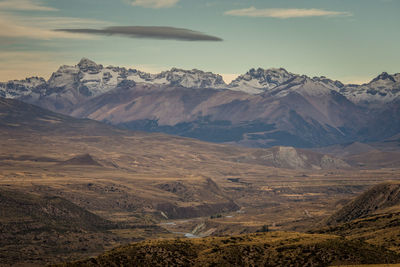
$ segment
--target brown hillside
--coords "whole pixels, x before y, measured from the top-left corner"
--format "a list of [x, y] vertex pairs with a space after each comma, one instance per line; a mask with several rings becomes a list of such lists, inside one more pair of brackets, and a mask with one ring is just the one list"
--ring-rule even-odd
[[346, 205], [340, 210], [331, 216], [327, 221], [327, 225], [335, 225], [335, 224], [347, 222], [373, 214], [383, 212], [384, 209], [400, 205], [400, 183], [390, 182], [392, 183], [384, 183], [377, 185], [373, 187], [369, 190], [362, 194]]
[[56, 258], [70, 260], [94, 253], [100, 253], [104, 248], [109, 247], [115, 237], [105, 230], [115, 227], [115, 224], [103, 219], [96, 215], [60, 197], [22, 192], [17, 190], [0, 187], [0, 264], [31, 263], [35, 263], [54, 262]]
[[74, 263], [68, 263], [61, 266], [321, 266], [349, 264], [395, 263], [400, 261], [400, 256], [387, 250], [358, 241], [350, 241], [336, 236], [328, 235], [305, 234], [295, 233], [272, 232], [265, 233], [225, 237], [219, 237], [185, 240], [160, 240], [137, 243], [115, 249], [105, 253], [98, 257]]

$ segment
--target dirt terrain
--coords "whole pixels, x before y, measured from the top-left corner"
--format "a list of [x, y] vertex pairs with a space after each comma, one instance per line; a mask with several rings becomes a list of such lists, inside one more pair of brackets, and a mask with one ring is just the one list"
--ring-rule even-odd
[[[2, 100], [0, 108], [0, 189], [59, 197], [119, 227], [106, 230], [111, 239], [103, 239], [95, 249], [90, 250], [95, 256], [105, 249], [134, 240], [181, 237], [203, 237], [220, 235], [253, 233], [267, 227], [270, 231], [287, 230], [306, 231], [311, 229], [344, 205], [348, 200], [372, 186], [387, 180], [399, 180], [399, 169], [395, 167], [374, 169], [362, 169], [335, 157], [313, 152], [289, 148], [254, 149], [208, 143], [192, 139], [166, 135], [124, 131], [94, 121], [74, 119], [16, 101]], [[59, 262], [60, 258], [50, 253], [47, 259], [42, 259], [46, 252], [38, 250], [38, 255], [31, 259], [28, 252], [18, 255], [20, 262]], [[20, 246], [34, 250], [41, 247], [40, 242], [24, 242]], [[81, 259], [85, 254], [72, 254], [69, 259]], [[10, 221], [19, 222], [18, 218], [10, 217]], [[7, 245], [3, 245], [0, 251], [7, 251]], [[9, 258], [0, 263], [15, 262]]]

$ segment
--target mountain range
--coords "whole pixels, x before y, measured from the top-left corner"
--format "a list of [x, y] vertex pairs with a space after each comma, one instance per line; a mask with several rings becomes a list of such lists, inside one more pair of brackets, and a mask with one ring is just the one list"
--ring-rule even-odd
[[279, 145], [302, 147], [320, 147], [357, 141], [362, 142], [381, 141], [400, 133], [400, 73], [392, 75], [383, 72], [370, 82], [362, 85], [345, 84], [323, 77], [311, 77], [291, 73], [282, 68], [276, 69], [252, 69], [229, 84], [225, 83], [220, 75], [198, 70], [184, 70], [175, 68], [156, 74], [146, 73], [138, 70], [110, 66], [105, 67], [84, 57], [76, 66], [62, 66], [47, 80], [37, 77], [33, 77], [23, 80], [0, 83], [0, 96], [21, 100], [60, 113], [79, 118], [88, 118], [108, 123], [123, 128], [153, 132], [160, 132], [222, 143], [232, 143], [252, 147], [268, 147]]

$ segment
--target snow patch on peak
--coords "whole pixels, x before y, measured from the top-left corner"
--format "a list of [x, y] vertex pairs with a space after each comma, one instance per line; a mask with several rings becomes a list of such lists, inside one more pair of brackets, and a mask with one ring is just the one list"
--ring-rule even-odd
[[222, 76], [211, 72], [206, 72], [199, 70], [195, 69], [189, 70], [185, 70], [176, 68], [172, 68], [171, 70], [159, 73], [155, 75], [154, 80], [157, 83], [158, 80], [166, 80], [169, 85], [179, 86], [189, 88], [214, 88], [218, 89], [222, 88], [226, 88], [227, 86], [223, 80]]
[[382, 73], [372, 80], [370, 83], [378, 82], [383, 80], [387, 82], [391, 82], [395, 83], [396, 81], [395, 77], [391, 75], [386, 72], [382, 72]]
[[38, 91], [42, 91], [46, 86], [46, 82], [44, 78], [38, 77], [30, 77], [23, 80], [14, 80], [2, 83], [0, 83], [0, 97], [11, 98], [17, 98], [33, 94], [33, 92]]
[[293, 78], [295, 75], [286, 71], [284, 68], [278, 68], [264, 69], [260, 68], [256, 69], [251, 69], [245, 74], [238, 77], [229, 84], [229, 88], [233, 90], [243, 91], [248, 93], [255, 94], [261, 93], [265, 91], [271, 90]]
[[111, 66], [106, 67], [86, 58], [82, 58], [80, 62], [74, 66], [61, 66], [58, 71], [53, 74], [49, 81], [52, 88], [64, 88], [68, 90], [74, 90], [79, 93], [83, 92], [87, 96], [97, 96], [122, 85], [127, 84], [122, 81], [130, 81], [135, 83], [129, 83], [132, 89], [132, 84], [143, 83], [170, 86], [176, 86], [188, 88], [213, 88], [218, 89], [227, 87], [221, 76], [210, 72], [206, 72], [195, 69], [191, 70], [185, 70], [176, 68], [156, 74], [152, 74], [133, 69], [129, 69]]
[[387, 103], [400, 99], [400, 73], [395, 74], [391, 75], [386, 72], [383, 72], [375, 78], [368, 83], [360, 85], [347, 85], [339, 91], [340, 93], [356, 104], [368, 106], [376, 106], [378, 107]]

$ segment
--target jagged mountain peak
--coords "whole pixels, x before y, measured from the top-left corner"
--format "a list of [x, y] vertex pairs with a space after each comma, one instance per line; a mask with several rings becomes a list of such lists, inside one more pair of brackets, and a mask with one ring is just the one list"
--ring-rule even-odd
[[286, 69], [282, 68], [273, 68], [265, 69], [258, 67], [260, 68], [253, 68], [249, 70], [246, 74], [240, 76], [235, 80], [240, 80], [241, 78], [248, 79], [248, 76], [264, 81], [282, 80], [293, 76], [293, 74], [288, 72]]
[[84, 57], [83, 56], [77, 65], [79, 66], [86, 65], [93, 65], [97, 66], [97, 64], [92, 60], [88, 58]]
[[343, 88], [340, 89], [340, 93], [347, 97], [351, 101], [357, 104], [370, 107], [380, 107], [385, 104], [396, 100], [400, 99], [400, 73], [394, 74], [388, 74], [387, 72], [383, 72], [368, 83], [360, 85], [347, 85]]
[[286, 82], [291, 79], [297, 76], [289, 72], [283, 68], [271, 68], [267, 69], [259, 68], [253, 68], [244, 74], [239, 76], [229, 84], [229, 88], [233, 90], [243, 91], [252, 94], [257, 94], [273, 89], [278, 86]]
[[390, 81], [394, 83], [396, 82], [395, 75], [396, 74], [392, 75], [391, 75], [386, 72], [382, 72], [382, 73], [372, 80], [370, 83], [376, 82], [381, 80]]
[[165, 83], [172, 85], [185, 87], [188, 88], [214, 88], [218, 89], [227, 87], [226, 83], [223, 80], [222, 76], [218, 74], [215, 74], [211, 72], [206, 72], [198, 69], [186, 70], [178, 68], [172, 68], [171, 70], [165, 71], [158, 74], [152, 75], [153, 82], [159, 83], [158, 81], [161, 79], [165, 79]]
[[324, 95], [329, 94], [330, 91], [337, 91], [344, 86], [341, 82], [331, 80], [323, 76], [311, 78], [306, 75], [301, 75], [292, 73], [283, 68], [275, 68], [265, 69], [259, 68], [257, 69], [251, 69], [245, 74], [240, 76], [229, 85], [230, 89], [248, 92], [251, 94], [258, 94], [262, 93], [268, 95], [273, 95], [277, 97], [282, 97], [294, 92], [307, 95]]
[[99, 72], [104, 67], [101, 65], [99, 65], [93, 61], [89, 59], [84, 57], [80, 61], [77, 65], [81, 71], [86, 72], [90, 71], [91, 72]]

